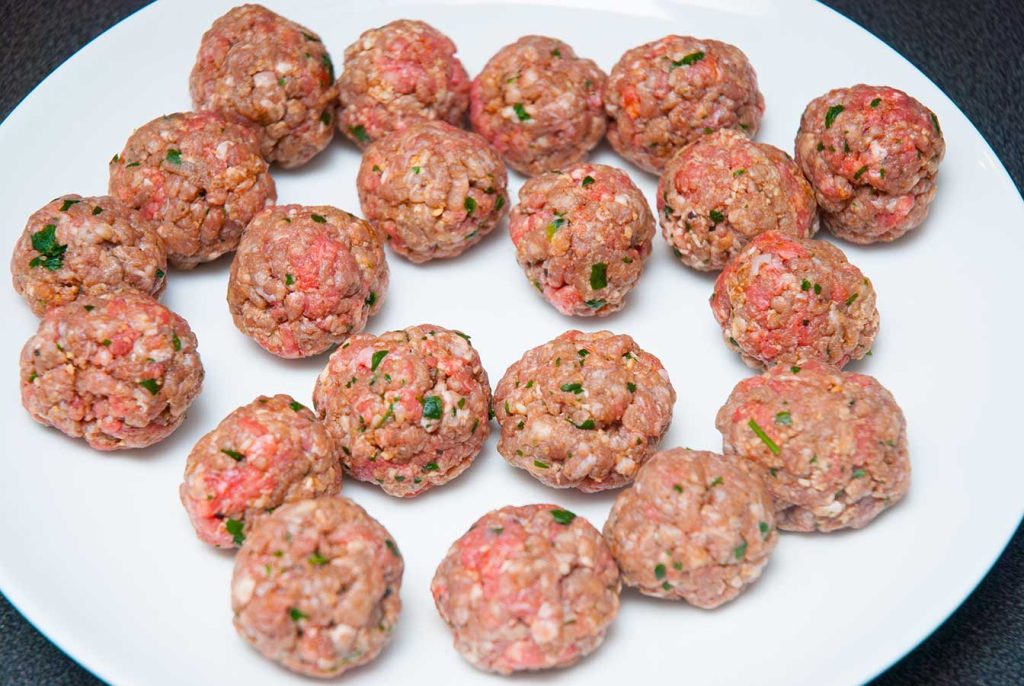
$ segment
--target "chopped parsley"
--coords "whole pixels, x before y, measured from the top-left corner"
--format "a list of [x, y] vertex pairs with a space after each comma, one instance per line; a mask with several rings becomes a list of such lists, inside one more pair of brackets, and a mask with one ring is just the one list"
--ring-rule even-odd
[[579, 383], [568, 383], [562, 385], [560, 389], [564, 392], [570, 392], [576, 394], [581, 394], [583, 391], [583, 386]]
[[439, 471], [439, 467], [437, 463], [432, 461], [423, 466], [423, 471], [432, 472]]
[[822, 288], [820, 284], [816, 283], [815, 283], [813, 287], [814, 292], [816, 295], [820, 295], [822, 291]]
[[91, 215], [96, 216], [102, 213], [103, 211], [102, 207], [96, 205], [93, 209]]
[[709, 484], [708, 487], [711, 488], [724, 484], [724, 477], [720, 476], [716, 476]]
[[876, 108], [879, 106], [881, 102], [881, 98], [875, 97], [870, 103], [870, 107], [872, 108]]
[[298, 622], [300, 620], [309, 618], [307, 615], [297, 608], [291, 607], [289, 610], [289, 615], [292, 621]]
[[861, 469], [862, 468], [858, 468], [853, 470], [852, 475], [853, 478], [863, 478], [866, 474], [865, 470]]
[[69, 208], [76, 204], [80, 202], [80, 200], [68, 199], [64, 200], [60, 209], [61, 212], [67, 212]]
[[534, 460], [533, 465], [534, 463], [534, 466], [540, 469], [548, 469], [549, 465], [546, 463], [542, 461], [538, 460]]
[[56, 224], [47, 224], [39, 231], [32, 234], [31, 238], [32, 248], [41, 254], [29, 261], [29, 266], [33, 268], [42, 266], [51, 271], [58, 271], [63, 265], [64, 255], [67, 249], [67, 245], [59, 244], [56, 237]]
[[181, 151], [177, 149], [172, 149], [167, 150], [166, 156], [166, 160], [170, 163], [178, 166], [182, 163], [181, 156]]
[[367, 297], [364, 301], [366, 305], [371, 307], [375, 304], [377, 299], [377, 295], [375, 291], [371, 291]]
[[591, 299], [593, 300], [588, 300], [584, 303], [588, 308], [597, 310], [605, 306], [607, 301], [603, 299]]
[[689, 66], [705, 58], [705, 52], [701, 51], [696, 51], [685, 56], [677, 60], [672, 60], [671, 63], [670, 71], [683, 66]]
[[792, 422], [791, 413], [787, 411], [783, 411], [776, 414], [774, 419], [775, 423], [780, 425], [787, 426], [791, 426]]
[[854, 179], [857, 180], [868, 170], [868, 166], [864, 165], [857, 170], [854, 174]]
[[327, 221], [325, 217], [319, 214], [314, 213], [310, 215], [313, 222], [324, 224]]
[[326, 564], [330, 561], [321, 554], [319, 550], [316, 550], [308, 559], [309, 563], [315, 566], [321, 566]]
[[353, 137], [355, 137], [360, 143], [369, 143], [371, 139], [364, 126], [360, 124], [355, 126], [350, 126], [349, 131]]
[[94, 310], [95, 308], [95, 306], [91, 305], [84, 305], [84, 309], [88, 312], [90, 312]]
[[581, 186], [585, 188], [595, 182], [594, 178], [588, 174], [581, 182]]
[[635, 393], [635, 392], [637, 388], [635, 384], [631, 382], [627, 382], [626, 387], [627, 385], [627, 390], [631, 393]]
[[748, 423], [749, 428], [755, 433], [774, 455], [779, 455], [781, 451], [779, 447], [764, 431], [752, 417]]
[[570, 423], [577, 428], [581, 430], [593, 430], [596, 428], [596, 424], [593, 419], [588, 419], [578, 425], [570, 420]]
[[771, 530], [770, 526], [764, 521], [760, 521], [758, 526], [763, 538], [767, 539], [769, 537]]
[[739, 560], [743, 559], [747, 550], [748, 544], [744, 538], [740, 544], [734, 550], [734, 555], [735, 559]]
[[740, 176], [746, 173], [746, 169], [740, 168], [742, 169], [738, 169], [733, 172], [733, 176], [736, 177]]
[[471, 341], [471, 336], [465, 333], [458, 330], [454, 330], [454, 333], [467, 341]]
[[302, 404], [297, 401], [292, 400], [289, 404], [290, 409], [297, 412], [305, 408]]
[[394, 541], [388, 539], [385, 540], [385, 544], [390, 551], [397, 557], [402, 557]]
[[720, 223], [725, 220], [725, 215], [717, 210], [713, 210], [709, 213], [709, 217], [713, 223], [714, 226]]
[[329, 81], [334, 81], [334, 71], [333, 64], [329, 55], [325, 52], [321, 58], [321, 62], [323, 66], [328, 72], [328, 77]]
[[607, 263], [596, 263], [592, 265], [590, 277], [590, 285], [593, 290], [599, 290], [605, 288], [607, 285]]
[[393, 402], [389, 404], [388, 408], [384, 414], [374, 428], [379, 428], [384, 425], [389, 418], [393, 417], [394, 413], [394, 404]]
[[499, 195], [495, 203], [495, 211], [499, 210], [503, 207], [505, 203], [505, 199], [503, 195]]
[[384, 357], [388, 355], [389, 351], [387, 350], [380, 350], [375, 352], [374, 352], [371, 358], [371, 371], [376, 371]]
[[798, 374], [801, 370], [802, 368], [799, 366], [794, 365], [790, 368], [792, 373], [794, 374]]
[[467, 215], [471, 215], [473, 213], [477, 206], [476, 200], [469, 196], [467, 196], [464, 201], [464, 207], [467, 213]]
[[156, 274], [157, 279], [161, 279], [165, 277], [165, 273], [162, 269], [157, 269], [155, 274]]
[[294, 285], [295, 281], [294, 275], [290, 273], [286, 273], [285, 278], [285, 282], [287, 286], [289, 286]]
[[855, 292], [849, 296], [845, 302], [845, 305], [848, 306], [852, 305], [856, 300], [859, 296], [859, 295], [860, 294]]
[[233, 450], [227, 449], [221, 449], [221, 452], [233, 459], [234, 461], [238, 462], [242, 461], [245, 457], [245, 455], [239, 452]]
[[329, 111], [326, 110], [321, 113], [320, 120], [324, 125], [331, 125], [332, 117]]
[[555, 218], [550, 222], [546, 229], [546, 237], [550, 240], [559, 229], [567, 222], [563, 215], [556, 214]]
[[112, 343], [111, 339], [107, 338], [101, 341], [101, 345], [105, 347], [109, 347]]
[[242, 521], [229, 518], [225, 521], [225, 529], [232, 537], [234, 544], [240, 546], [245, 540], [245, 535], [243, 532], [244, 526]]
[[561, 58], [561, 54], [560, 49], [556, 48], [551, 51], [551, 55], [557, 58]]
[[802, 291], [806, 291], [810, 290], [811, 286], [811, 282], [807, 279], [803, 279], [801, 283], [801, 289]]
[[931, 111], [930, 116], [931, 121], [936, 133], [942, 136], [942, 132], [936, 115]]
[[423, 416], [428, 419], [441, 419], [443, 411], [443, 407], [441, 398], [437, 396], [427, 396], [422, 400], [423, 408]]
[[666, 568], [664, 564], [658, 563], [654, 568], [655, 578], [660, 581], [664, 579], [666, 575]]
[[830, 129], [838, 115], [844, 111], [844, 106], [840, 104], [832, 106], [827, 110], [825, 118], [825, 129]]
[[160, 391], [161, 387], [160, 383], [154, 379], [145, 379], [138, 382], [138, 384], [155, 396]]
[[414, 166], [413, 165], [412, 170], [414, 174], [419, 175], [421, 172], [421, 167], [419, 166]]
[[683, 493], [683, 488], [681, 484], [675, 483], [677, 484], [673, 484], [673, 490], [677, 492], [678, 493]]
[[527, 121], [532, 119], [531, 115], [527, 112], [524, 106], [520, 103], [516, 103], [512, 106], [517, 117], [520, 122]]
[[562, 509], [554, 509], [550, 511], [553, 518], [557, 523], [566, 526], [570, 525], [576, 517], [576, 514], [570, 511]]

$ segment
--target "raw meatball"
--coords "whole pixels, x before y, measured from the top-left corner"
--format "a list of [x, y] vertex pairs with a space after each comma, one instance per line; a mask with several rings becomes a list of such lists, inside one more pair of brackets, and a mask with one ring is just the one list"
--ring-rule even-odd
[[606, 76], [592, 60], [578, 57], [569, 45], [557, 39], [530, 34], [504, 47], [488, 61], [483, 70], [473, 81], [470, 92], [470, 118], [473, 128], [484, 136], [505, 158], [510, 167], [526, 175], [534, 175], [580, 162], [605, 134], [607, 123], [601, 96]]
[[200, 540], [217, 547], [228, 548], [239, 546], [258, 518], [283, 504], [320, 496], [338, 494], [342, 484], [342, 471], [332, 438], [310, 410], [287, 395], [279, 394], [272, 397], [262, 396], [231, 413], [199, 441], [188, 456], [180, 497]]
[[605, 316], [621, 309], [627, 296], [639, 279], [651, 250], [651, 241], [655, 231], [655, 222], [644, 196], [623, 171], [606, 165], [579, 163], [561, 172], [550, 172], [529, 180], [519, 190], [519, 204], [511, 211], [510, 234], [516, 249], [517, 259], [535, 288], [562, 314], [584, 316]]
[[388, 531], [354, 502], [342, 497], [325, 497], [283, 505], [268, 516], [260, 518], [237, 554], [231, 586], [231, 597], [235, 629], [264, 656], [297, 673], [317, 677], [332, 677], [374, 660], [390, 640], [401, 610], [400, 591], [404, 565], [398, 549]]
[[389, 275], [380, 235], [366, 222], [347, 212], [328, 206], [272, 206], [258, 214], [248, 226], [232, 263], [228, 284], [227, 300], [235, 325], [267, 351], [284, 358], [298, 358], [322, 353], [332, 345], [363, 329], [369, 317], [380, 309], [388, 286]]
[[782, 151], [768, 144], [755, 143], [742, 133], [731, 129], [721, 129], [688, 145], [670, 160], [660, 178], [657, 194], [657, 200], [663, 235], [682, 264], [703, 271], [719, 270], [757, 234], [773, 229], [800, 238], [809, 238], [817, 232], [819, 224], [813, 191], [796, 164]]
[[363, 334], [352, 337], [333, 353], [317, 381], [313, 396], [314, 404], [341, 451], [341, 460], [352, 477], [379, 485], [389, 495], [411, 497], [452, 480], [470, 466], [491, 432], [488, 419], [491, 397], [488, 378], [467, 335], [433, 325], [420, 325], [376, 336]]
[[935, 114], [908, 94], [894, 88], [861, 84], [848, 88], [836, 89], [812, 101], [804, 111], [796, 141], [796, 157], [804, 173], [811, 182], [827, 228], [838, 237], [861, 244], [895, 240], [924, 221], [936, 191], [936, 175], [945, 151], [945, 142]]
[[756, 75], [745, 54], [733, 45], [717, 41], [670, 35], [659, 40], [636, 47], [626, 52], [612, 70], [604, 90], [604, 105], [612, 121], [608, 130], [608, 140], [618, 153], [646, 171], [658, 173], [679, 149], [703, 135], [722, 128], [738, 129], [752, 137], [757, 132], [764, 109], [764, 99], [758, 88]]
[[778, 541], [772, 499], [763, 482], [742, 460], [703, 451], [675, 448], [655, 454], [640, 471], [633, 485], [618, 495], [603, 531], [621, 570], [624, 584], [638, 588], [645, 595], [674, 600], [681, 599], [708, 610], [736, 598], [747, 586], [758, 579]]
[[831, 531], [847, 527], [860, 528], [903, 497], [909, 488], [910, 474], [904, 415], [890, 393], [871, 376], [845, 372], [815, 360], [796, 366], [776, 366], [764, 374], [740, 381], [717, 416], [716, 424], [723, 437], [723, 449], [728, 454], [743, 456], [759, 472], [773, 495], [780, 529], [799, 531]]
[[496, 226], [507, 211], [507, 172], [500, 158], [482, 137], [438, 121], [415, 122], [408, 127], [369, 146], [363, 156], [357, 180], [357, 186], [364, 216], [385, 234], [396, 252], [417, 263], [455, 256], [477, 243]]
[[90, 446], [101, 451], [146, 447], [167, 437], [183, 422], [187, 409], [200, 391], [204, 373], [198, 352], [196, 338], [186, 321], [149, 296], [130, 290], [104, 297], [82, 296], [74, 302], [47, 310], [35, 335], [27, 341], [20, 355], [21, 402], [36, 422], [53, 427], [72, 437], [83, 437]]
[[840, 366], [867, 355], [878, 329], [879, 321], [874, 287], [858, 268], [848, 262], [843, 252], [828, 242], [793, 237], [776, 231], [770, 231], [756, 236], [723, 270], [716, 281], [711, 301], [714, 316], [723, 329], [723, 336], [731, 349], [738, 351], [747, 365], [754, 368], [767, 367], [775, 363], [792, 364], [808, 358], [819, 358]]
[[250, 4], [234, 8], [215, 21], [203, 37], [189, 83], [193, 106], [198, 110], [213, 110], [235, 120], [253, 125], [258, 132], [263, 158], [287, 168], [295, 167], [306, 163], [328, 145], [334, 134], [332, 115], [337, 96], [331, 59], [320, 38], [310, 30], [286, 19], [259, 5]]
[[257, 212], [276, 201], [276, 186], [259, 151], [257, 136], [249, 126], [233, 123], [212, 112], [170, 114], [159, 117], [135, 131], [128, 140], [123, 151], [110, 161], [109, 193], [131, 209], [139, 210], [144, 220], [158, 222], [157, 230], [165, 245], [169, 262], [175, 267], [189, 269], [235, 249], [243, 229]]
[[511, 465], [524, 469], [544, 484], [558, 488], [574, 487], [588, 493], [627, 485], [654, 450], [670, 424], [676, 394], [659, 359], [639, 347], [631, 337], [603, 331], [595, 333], [568, 331], [550, 342], [530, 350], [506, 371], [495, 392], [495, 413], [502, 430], [497, 449]]
[[598, 648], [619, 608], [620, 575], [605, 540], [588, 521], [554, 505], [531, 505], [520, 507], [507, 506], [484, 515], [452, 546], [436, 572], [430, 587], [439, 613], [453, 631], [455, 649], [479, 669], [506, 675], [519, 671], [567, 667]]
[[423, 119], [440, 120], [455, 125], [462, 122], [469, 103], [469, 78], [460, 60], [455, 57], [456, 47], [450, 38], [425, 22], [402, 19], [364, 32], [355, 43], [346, 48], [344, 69], [338, 81], [339, 101], [338, 126], [342, 133], [362, 147], [394, 131], [401, 131], [412, 123]]
[[109, 196], [87, 197], [71, 194], [55, 199], [32, 215], [15, 247], [11, 262], [11, 270], [15, 289], [40, 317], [49, 308], [71, 302], [80, 295], [100, 296], [128, 288], [159, 298], [166, 284], [164, 277], [167, 264], [164, 246], [155, 229], [136, 212], [131, 211]]

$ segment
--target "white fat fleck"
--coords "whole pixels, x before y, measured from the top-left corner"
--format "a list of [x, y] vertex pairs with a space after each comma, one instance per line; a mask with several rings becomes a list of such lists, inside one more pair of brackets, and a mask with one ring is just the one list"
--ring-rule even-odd
[[265, 88], [273, 86], [277, 80], [275, 73], [270, 71], [262, 71], [253, 75], [253, 82], [256, 88]]
[[615, 467], [615, 471], [620, 474], [627, 476], [632, 474], [635, 470], [636, 464], [634, 460], [630, 458], [625, 458], [617, 463]]
[[757, 277], [761, 267], [772, 262], [773, 256], [770, 254], [760, 254], [751, 259], [750, 273], [751, 277]]
[[232, 593], [233, 599], [236, 605], [245, 605], [251, 600], [256, 584], [255, 580], [249, 575], [245, 574], [238, 579], [232, 586]]
[[275, 71], [280, 74], [289, 74], [294, 70], [295, 66], [292, 62], [285, 61], [281, 61], [275, 64]]
[[216, 150], [216, 155], [218, 159], [222, 160], [226, 159], [227, 154], [231, 144], [229, 141], [223, 141], [217, 145]]
[[572, 465], [572, 469], [566, 468], [565, 471], [566, 475], [571, 479], [579, 479], [587, 476], [596, 462], [596, 458], [592, 455], [588, 455], [588, 456]]
[[819, 516], [823, 514], [827, 516], [835, 516], [841, 513], [846, 507], [843, 503], [837, 500], [832, 502], [827, 506], [821, 509]]
[[330, 638], [335, 647], [340, 648], [346, 651], [351, 647], [356, 637], [356, 631], [350, 626], [346, 624], [339, 624], [330, 630]]

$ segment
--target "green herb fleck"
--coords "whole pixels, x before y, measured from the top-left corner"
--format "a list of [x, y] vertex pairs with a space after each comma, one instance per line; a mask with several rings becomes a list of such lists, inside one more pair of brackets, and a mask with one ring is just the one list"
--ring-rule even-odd
[[683, 488], [681, 484], [677, 483], [673, 485], [673, 490], [674, 490], [678, 493], [683, 493]]
[[371, 139], [364, 126], [360, 124], [355, 126], [350, 126], [349, 131], [360, 143], [369, 143]]
[[930, 116], [931, 121], [936, 133], [942, 136], [942, 132], [936, 115], [931, 111]]
[[29, 266], [33, 268], [43, 266], [50, 271], [58, 271], [63, 265], [64, 255], [67, 249], [66, 245], [59, 244], [56, 237], [56, 224], [47, 224], [39, 231], [32, 234], [31, 238], [32, 248], [41, 254], [30, 261]]
[[290, 409], [297, 412], [305, 408], [302, 404], [297, 401], [292, 400], [289, 404]]
[[557, 58], [561, 58], [561, 54], [560, 49], [556, 48], [551, 51], [551, 55]]
[[181, 151], [177, 149], [171, 149], [167, 150], [166, 156], [166, 160], [170, 163], [176, 165], [180, 165], [182, 161], [181, 158]]
[[866, 474], [865, 470], [861, 469], [862, 468], [858, 468], [853, 470], [852, 475], [853, 478], [863, 478]]
[[583, 386], [579, 383], [568, 383], [561, 386], [561, 390], [564, 392], [570, 392], [575, 394], [579, 394], [583, 392]]
[[724, 483], [724, 477], [718, 476], [710, 482], [708, 487], [711, 488], [718, 486]]
[[556, 215], [555, 218], [550, 222], [546, 229], [546, 236], [550, 241], [554, 235], [566, 222], [566, 220], [563, 215]]
[[320, 120], [324, 125], [330, 125], [332, 120], [332, 116], [329, 111], [326, 110], [321, 113]]
[[93, 209], [91, 215], [96, 216], [102, 213], [103, 211], [102, 207], [96, 205]]
[[880, 104], [882, 99], [877, 97], [870, 102], [870, 107], [873, 108], [877, 108]]
[[285, 282], [287, 286], [289, 286], [294, 285], [295, 281], [294, 275], [290, 273], [286, 273], [285, 278]]
[[60, 209], [61, 212], [67, 212], [69, 208], [76, 204], [80, 202], [80, 200], [66, 199], [63, 203]]
[[844, 111], [844, 106], [840, 104], [829, 107], [826, 113], [825, 120], [825, 129], [830, 129], [838, 115]]
[[767, 539], [769, 537], [771, 529], [767, 523], [763, 521], [760, 521], [758, 526], [763, 538]]
[[374, 352], [371, 358], [371, 371], [376, 371], [376, 370], [385, 356], [387, 356], [389, 352], [388, 350], [380, 350]]
[[666, 568], [664, 564], [659, 563], [655, 566], [654, 570], [655, 578], [660, 581], [664, 579], [666, 575]]
[[593, 290], [599, 290], [605, 288], [607, 285], [607, 263], [596, 263], [592, 265], [590, 277], [590, 285]]
[[705, 58], [705, 52], [701, 51], [696, 51], [685, 56], [678, 60], [672, 60], [671, 63], [670, 71], [678, 67], [691, 65]]
[[227, 449], [221, 449], [221, 452], [233, 459], [234, 461], [238, 462], [242, 461], [245, 457], [245, 455], [239, 452], [233, 450]]
[[802, 291], [806, 291], [810, 290], [811, 286], [811, 282], [807, 279], [803, 279], [801, 283], [801, 289]]
[[503, 195], [499, 195], [495, 203], [495, 211], [499, 210], [503, 207], [505, 203], [505, 199]]
[[514, 103], [513, 108], [515, 113], [520, 122], [527, 121], [532, 119], [531, 115], [527, 112], [524, 106], [520, 103]]
[[799, 366], [793, 365], [795, 366], [791, 366], [791, 371], [793, 374], [797, 374], [803, 369]]
[[161, 279], [165, 277], [165, 273], [162, 269], [157, 269], [156, 271], [156, 275], [157, 279]]
[[626, 387], [627, 385], [627, 390], [631, 393], [635, 393], [636, 389], [637, 388], [635, 384], [631, 382], [627, 382]]
[[229, 518], [225, 521], [225, 529], [232, 537], [234, 544], [240, 546], [245, 540], [245, 535], [243, 532], [244, 526], [242, 521]]
[[596, 181], [592, 176], [588, 175], [581, 181], [581, 186], [585, 188], [586, 187], [594, 183]]
[[157, 395], [161, 388], [160, 384], [157, 380], [153, 379], [145, 379], [137, 383], [148, 391], [153, 395]]
[[533, 464], [534, 464], [535, 467], [542, 469], [548, 469], [549, 465], [546, 463], [542, 461], [538, 460], [534, 460]]
[[859, 295], [860, 294], [855, 292], [849, 296], [845, 302], [845, 305], [848, 306], [852, 305], [856, 300], [859, 296]]
[[584, 303], [588, 308], [596, 310], [602, 308], [607, 304], [605, 299], [593, 299], [592, 300], [588, 300]]
[[132, 162], [125, 165], [127, 169], [128, 168], [137, 167], [141, 165], [141, 162], [137, 161], [133, 162]]
[[423, 408], [423, 416], [428, 419], [441, 419], [443, 411], [443, 407], [441, 398], [437, 396], [427, 396], [422, 400]]
[[298, 622], [300, 620], [309, 618], [308, 616], [297, 608], [291, 607], [289, 610], [289, 615], [292, 621]]
[[105, 346], [106, 347], [110, 346], [112, 343], [111, 339], [107, 338], [106, 338], [101, 341], [101, 345]]
[[402, 557], [394, 541], [387, 539], [385, 542], [385, 544], [390, 551], [397, 557]]
[[439, 471], [439, 467], [437, 463], [432, 461], [423, 466], [423, 471], [432, 472]]
[[477, 206], [476, 200], [471, 197], [467, 196], [464, 201], [464, 207], [468, 215], [472, 215]]
[[860, 168], [854, 173], [854, 179], [857, 180], [868, 170], [868, 166], [866, 164]]
[[781, 425], [787, 426], [791, 426], [792, 422], [791, 413], [787, 411], [783, 411], [775, 414], [775, 423]]
[[172, 334], [172, 346], [175, 351], [180, 351], [182, 347], [181, 341], [176, 332]]
[[734, 171], [733, 174], [734, 177], [738, 177], [746, 173], [746, 169], [741, 168]]
[[715, 226], [725, 220], [725, 215], [717, 210], [713, 210], [709, 213], [709, 217]]
[[740, 560], [744, 558], [748, 545], [747, 540], [743, 539], [740, 545], [737, 546], [734, 550], [734, 556], [736, 560]]
[[562, 509], [554, 509], [550, 511], [553, 518], [559, 525], [569, 526], [576, 517], [576, 514], [570, 511]]
[[820, 295], [822, 291], [822, 288], [820, 284], [816, 283], [815, 283], [813, 287], [814, 292], [816, 295]]
[[367, 306], [371, 307], [375, 304], [377, 299], [377, 295], [375, 291], [371, 291], [367, 297], [364, 302]]
[[327, 222], [326, 218], [318, 214], [314, 213], [311, 214], [311, 218], [314, 222], [323, 224]]
[[308, 559], [309, 563], [315, 566], [321, 566], [326, 564], [330, 561], [321, 554], [319, 550], [316, 550]]
[[779, 455], [781, 451], [779, 447], [764, 431], [752, 417], [748, 423], [749, 428], [756, 434], [774, 455]]

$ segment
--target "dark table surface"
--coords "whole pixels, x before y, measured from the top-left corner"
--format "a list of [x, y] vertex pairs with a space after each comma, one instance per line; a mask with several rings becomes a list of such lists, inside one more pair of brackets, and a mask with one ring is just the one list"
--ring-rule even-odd
[[[1024, 0], [985, 0], [967, 3], [962, 0], [825, 0], [827, 4], [868, 29], [905, 56], [946, 92], [975, 124], [1008, 169], [1019, 190], [1024, 184], [1024, 78]], [[980, 585], [947, 622], [917, 648], [872, 683], [878, 686], [898, 684], [983, 684], [987, 686], [1024, 684], [1024, 529], [1019, 529], [1004, 554]], [[144, 0], [57, 0], [35, 3], [18, 0], [1, 0], [0, 5], [0, 119], [4, 118], [32, 88], [88, 41], [148, 2]], [[0, 595], [0, 685], [31, 684], [97, 685], [101, 683], [46, 640]]]

